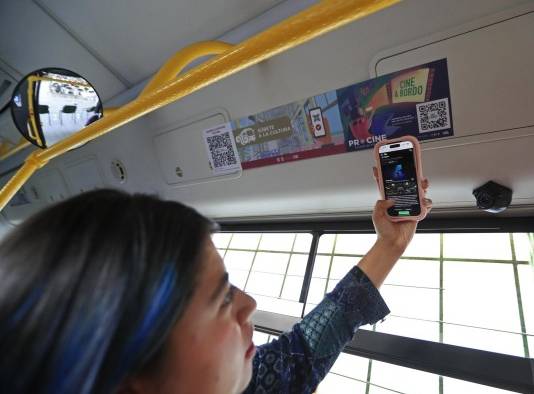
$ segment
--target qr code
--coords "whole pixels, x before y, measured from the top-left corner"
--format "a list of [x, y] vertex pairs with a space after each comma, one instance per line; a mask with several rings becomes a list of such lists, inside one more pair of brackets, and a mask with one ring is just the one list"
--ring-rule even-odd
[[421, 133], [447, 129], [451, 128], [448, 98], [441, 99], [418, 104], [416, 106], [419, 129]]
[[226, 132], [221, 134], [210, 136], [206, 138], [210, 155], [212, 159], [213, 166], [215, 169], [220, 168], [232, 166], [238, 163], [233, 147], [231, 138], [230, 133]]

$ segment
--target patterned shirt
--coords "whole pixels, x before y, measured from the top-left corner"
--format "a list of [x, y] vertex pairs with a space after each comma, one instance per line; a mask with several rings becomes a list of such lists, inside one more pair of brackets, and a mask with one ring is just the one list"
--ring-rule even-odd
[[244, 393], [249, 394], [275, 393], [280, 394], [299, 393], [313, 393], [318, 385], [328, 372], [344, 347], [352, 338], [359, 326], [373, 324], [382, 319], [388, 314], [389, 310], [378, 291], [360, 268], [354, 267], [338, 284], [333, 291], [327, 294], [322, 302], [318, 305], [288, 332], [283, 334], [276, 340], [258, 347], [253, 363], [253, 373], [251, 382]]

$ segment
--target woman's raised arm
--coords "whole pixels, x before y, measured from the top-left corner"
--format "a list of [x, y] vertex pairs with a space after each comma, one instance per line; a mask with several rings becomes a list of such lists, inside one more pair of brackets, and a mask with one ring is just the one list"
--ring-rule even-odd
[[390, 312], [377, 290], [411, 240], [416, 228], [416, 222], [390, 222], [386, 216], [386, 209], [392, 205], [390, 201], [378, 201], [374, 209], [373, 220], [377, 234], [377, 240], [375, 244], [357, 266], [353, 267], [331, 292], [308, 314], [288, 332], [283, 334], [276, 340], [259, 347], [253, 362], [253, 376], [250, 384], [245, 393], [312, 393], [328, 372], [340, 353], [361, 325], [373, 324], [382, 319]]

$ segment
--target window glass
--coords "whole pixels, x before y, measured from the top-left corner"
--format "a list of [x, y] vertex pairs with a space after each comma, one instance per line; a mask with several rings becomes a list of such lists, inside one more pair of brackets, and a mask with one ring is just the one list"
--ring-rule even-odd
[[381, 290], [382, 296], [388, 305], [392, 315], [434, 321], [439, 320], [439, 291], [435, 289], [420, 288], [405, 286], [383, 286]]
[[[410, 246], [396, 265], [380, 290], [392, 313], [385, 320], [372, 327], [363, 327], [381, 332], [524, 357], [532, 357], [534, 350], [534, 273], [532, 245], [532, 235], [523, 233], [505, 234], [447, 234], [416, 234]], [[401, 393], [509, 393], [507, 391], [376, 361], [342, 353], [323, 382], [318, 386], [317, 393], [364, 393], [368, 394]], [[262, 277], [259, 282], [271, 281], [271, 285], [262, 287], [263, 291], [271, 286], [273, 295], [256, 296], [266, 309], [280, 313], [280, 305], [289, 310], [293, 309], [297, 317], [303, 306], [298, 303], [308, 256], [306, 248], [311, 245], [311, 234], [300, 234], [295, 237], [291, 251], [278, 246], [246, 253], [264, 254], [257, 267], [262, 268], [273, 258], [280, 257], [281, 262], [270, 264], [268, 275], [278, 275], [281, 279]], [[374, 234], [323, 234], [319, 240], [318, 249], [306, 306], [306, 314], [316, 305], [362, 257], [374, 243]], [[225, 241], [232, 246], [233, 239], [225, 238], [218, 241], [231, 267], [256, 276], [267, 272], [255, 272], [256, 262], [251, 263], [252, 269], [246, 272], [249, 256], [236, 257], [223, 249]], [[251, 284], [250, 290], [262, 291]], [[296, 249], [300, 242], [307, 247]], [[258, 237], [257, 245], [263, 245]], [[440, 392], [440, 378], [443, 388]]]
[[255, 345], [258, 346], [263, 344], [269, 342], [269, 334], [263, 333], [255, 330], [253, 333], [253, 338], [252, 338]]
[[415, 234], [415, 235], [407, 249], [404, 254], [404, 256], [425, 257], [429, 257], [440, 258], [440, 234]]
[[[530, 235], [521, 233], [473, 234], [448, 233], [444, 234], [416, 234], [411, 244], [394, 268], [381, 288], [381, 293], [392, 313], [382, 322], [375, 324], [376, 331], [451, 344], [524, 357], [534, 352], [528, 344], [533, 341], [529, 335], [534, 335], [534, 272], [529, 265], [532, 245]], [[339, 281], [362, 257], [374, 243], [375, 236], [367, 234], [344, 234], [323, 234], [319, 241], [317, 257], [305, 310], [308, 314], [322, 299], [325, 293], [331, 291]], [[523, 323], [520, 316], [520, 307], [523, 315]], [[517, 295], [521, 293], [521, 305]]]
[[254, 233], [236, 233], [232, 235], [229, 247], [231, 249], [237, 249], [256, 250], [262, 234]]
[[232, 270], [240, 270], [249, 271], [253, 260], [255, 255], [255, 252], [244, 251], [240, 251], [228, 250], [224, 256], [225, 264], [227, 269]]
[[418, 319], [396, 316], [388, 316], [384, 321], [376, 324], [376, 331], [396, 335], [404, 336], [418, 339], [439, 342], [439, 323], [436, 321], [427, 321]]
[[[371, 372], [371, 382], [377, 385], [390, 390], [395, 390], [404, 393], [412, 393], [416, 387], [418, 392], [428, 394], [439, 394], [439, 376], [433, 374], [417, 370], [377, 361], [372, 361]], [[377, 387], [371, 386], [369, 393], [375, 393], [379, 392]]]
[[517, 333], [521, 331], [517, 302], [517, 296], [515, 284], [513, 265], [505, 263], [459, 262], [445, 261], [443, 278], [444, 288], [444, 320], [449, 322], [494, 329], [505, 330]]
[[330, 371], [330, 372], [334, 373], [354, 379], [358, 379], [364, 382], [367, 380], [367, 377], [369, 365], [369, 360], [358, 356], [352, 355], [345, 353], [341, 353], [338, 358], [335, 362]]
[[517, 260], [529, 262], [527, 261], [533, 261], [533, 253], [531, 241], [529, 237], [529, 234], [525, 233], [515, 233], [513, 234], [516, 259]]
[[310, 285], [310, 290], [309, 288], [307, 300], [309, 304], [317, 305], [324, 297], [326, 289], [326, 283], [327, 283], [326, 279], [316, 278], [312, 278]]
[[314, 267], [312, 273], [312, 277], [317, 278], [327, 279], [328, 277], [328, 273], [330, 268], [331, 256], [317, 255], [314, 263]]
[[291, 275], [304, 276], [308, 259], [308, 255], [307, 254], [305, 255], [293, 254], [290, 259], [289, 269], [288, 267], [287, 275]]
[[510, 237], [508, 233], [460, 233], [456, 234], [444, 234], [444, 258], [474, 259], [512, 260]]
[[[512, 393], [509, 391], [496, 389], [491, 387], [446, 377], [442, 378], [438, 375], [378, 361], [347, 354], [342, 352], [328, 374], [318, 387], [316, 393], [352, 394], [356, 393], [383, 394], [405, 393], [444, 394], [455, 394], [464, 393], [475, 394], [480, 393], [497, 394]], [[443, 390], [440, 392], [440, 378], [443, 379]], [[366, 380], [369, 373], [370, 380]]]
[[299, 301], [312, 238], [312, 234], [278, 233], [224, 233], [222, 234], [214, 234], [214, 243], [217, 243], [220, 252], [224, 259], [225, 265], [232, 283], [252, 296], [256, 299], [259, 310], [284, 314], [301, 317], [303, 306]]
[[330, 270], [330, 274], [329, 279], [341, 279], [359, 262], [360, 258], [355, 256], [353, 257], [338, 256], [334, 256], [332, 260], [332, 264]]
[[249, 271], [233, 270], [228, 270], [229, 274], [229, 281], [235, 286], [240, 289], [244, 289], [246, 285], [247, 281], [249, 277]]
[[455, 379], [447, 377], [443, 377], [443, 381], [444, 393], [450, 394], [457, 393], [482, 394], [497, 394], [514, 393], [510, 391], [503, 390], [488, 386], [477, 384], [471, 382], [460, 380]]
[[285, 253], [257, 252], [255, 257], [253, 271], [262, 272], [285, 274], [288, 267], [288, 263], [290, 255]]
[[260, 332], [255, 330], [253, 333], [253, 341], [256, 346], [260, 346], [267, 343], [272, 341], [272, 340], [277, 338], [277, 336], [276, 335], [272, 335]]
[[300, 252], [308, 254], [310, 250], [312, 239], [313, 238], [311, 234], [307, 233], [302, 233], [296, 235], [295, 243], [293, 249], [294, 252]]
[[228, 247], [229, 242], [232, 236], [232, 234], [228, 233], [216, 233], [212, 235], [212, 240], [216, 248], [220, 248], [224, 249]]
[[454, 345], [512, 355], [524, 357], [524, 350], [522, 336], [517, 334], [495, 330], [469, 327], [445, 323], [443, 329], [443, 342]]
[[317, 394], [343, 393], [360, 394], [366, 394], [366, 384], [362, 382], [334, 373], [329, 373], [323, 380], [320, 384], [315, 392]]
[[335, 240], [335, 253], [338, 254], [364, 255], [373, 245], [376, 241], [376, 234], [338, 234]]
[[440, 263], [436, 260], [417, 260], [405, 259], [403, 258], [398, 261], [395, 266], [386, 279], [385, 286], [390, 286], [394, 285], [401, 286], [406, 286], [435, 289], [435, 290], [439, 290], [440, 282]]
[[328, 254], [332, 253], [334, 242], [336, 235], [334, 234], [325, 234], [320, 237], [318, 245], [318, 249], [317, 251], [319, 254], [324, 253]]
[[281, 298], [294, 301], [299, 301], [300, 296], [303, 282], [303, 276], [291, 276], [287, 275], [285, 279], [281, 296]]
[[[529, 334], [534, 335], [534, 267], [529, 265], [520, 265], [518, 268], [518, 272], [521, 294], [521, 298], [526, 328], [526, 332]], [[530, 347], [530, 354], [532, 358], [534, 355], [534, 348]]]
[[281, 251], [291, 251], [293, 247], [295, 240], [296, 234], [288, 234], [284, 233], [276, 234], [277, 233], [271, 234], [267, 233], [262, 235], [261, 240], [259, 247], [260, 250]]

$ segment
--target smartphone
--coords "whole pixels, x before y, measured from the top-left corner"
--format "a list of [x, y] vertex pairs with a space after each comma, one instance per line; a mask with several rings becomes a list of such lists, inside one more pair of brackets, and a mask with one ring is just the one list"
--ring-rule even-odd
[[420, 148], [418, 140], [410, 135], [396, 139], [382, 141], [375, 145], [375, 158], [377, 162], [378, 174], [378, 186], [384, 199], [391, 199], [395, 201], [395, 205], [388, 209], [388, 214], [391, 220], [395, 221], [408, 220], [420, 220], [426, 215], [426, 209], [423, 203], [423, 191], [421, 183], [422, 175]]

